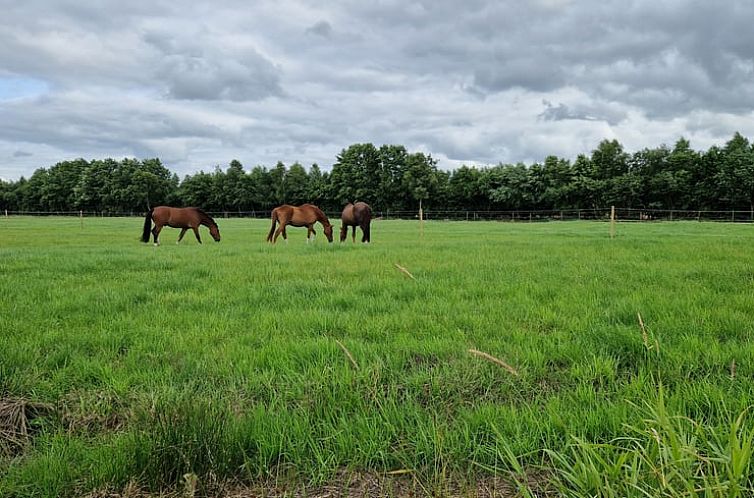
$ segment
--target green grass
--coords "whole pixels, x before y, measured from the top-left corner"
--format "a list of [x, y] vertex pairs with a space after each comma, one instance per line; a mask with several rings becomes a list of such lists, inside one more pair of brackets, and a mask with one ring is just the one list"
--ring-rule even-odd
[[[216, 245], [203, 227], [201, 246], [189, 235], [177, 246], [178, 230], [163, 229], [160, 247], [139, 243], [141, 219], [57, 218], [0, 217], [0, 396], [53, 404], [53, 412], [35, 421], [30, 445], [0, 459], [0, 496], [71, 496], [97, 489], [121, 489], [132, 481], [150, 491], [180, 488], [184, 474], [195, 473], [207, 493], [212, 482], [230, 479], [253, 483], [271, 476], [314, 484], [326, 482], [343, 468], [378, 472], [407, 469], [429, 489], [441, 489], [445, 480], [501, 473], [521, 481], [540, 465], [559, 493], [576, 496], [653, 496], [743, 496], [752, 491], [750, 407], [754, 402], [754, 234], [750, 225], [684, 222], [620, 224], [612, 241], [606, 223], [561, 223], [427, 222], [421, 239], [416, 221], [375, 221], [372, 245], [327, 244], [320, 230], [317, 243], [306, 245], [304, 229], [289, 229], [289, 243], [266, 244], [268, 220], [218, 219], [223, 240]], [[518, 376], [467, 352], [474, 347], [516, 367]], [[648, 328], [646, 345], [636, 320], [638, 311]], [[417, 278], [413, 281], [395, 268], [397, 262]], [[350, 351], [358, 367], [353, 366], [336, 340]], [[640, 486], [628, 476], [644, 472]]]

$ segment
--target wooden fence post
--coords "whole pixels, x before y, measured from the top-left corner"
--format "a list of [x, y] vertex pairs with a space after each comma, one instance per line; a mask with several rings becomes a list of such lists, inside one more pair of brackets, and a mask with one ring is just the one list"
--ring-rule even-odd
[[422, 199], [420, 199], [419, 207], [419, 211], [420, 231], [420, 238], [424, 239], [423, 238], [424, 228], [423, 214], [422, 203]]
[[613, 239], [615, 235], [615, 207], [611, 205], [611, 212], [610, 219], [611, 217], [610, 226], [610, 238]]

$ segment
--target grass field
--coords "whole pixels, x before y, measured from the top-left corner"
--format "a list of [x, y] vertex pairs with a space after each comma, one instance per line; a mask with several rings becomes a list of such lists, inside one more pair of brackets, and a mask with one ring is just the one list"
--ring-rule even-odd
[[[160, 247], [139, 243], [142, 219], [36, 218], [13, 217], [0, 219], [0, 398], [7, 408], [22, 401], [40, 405], [39, 416], [28, 420], [28, 437], [9, 438], [10, 417], [0, 420], [6, 436], [0, 451], [0, 496], [68, 496], [136, 488], [148, 492], [192, 490], [211, 495], [229, 481], [249, 486], [270, 481], [316, 486], [332, 482], [351, 472], [407, 476], [427, 494], [451, 494], [497, 474], [516, 487], [574, 496], [747, 496], [752, 490], [752, 418], [747, 410], [754, 402], [754, 228], [750, 225], [685, 222], [619, 224], [613, 241], [604, 222], [525, 223], [427, 222], [421, 239], [416, 221], [374, 221], [371, 245], [327, 244], [320, 232], [317, 243], [306, 245], [304, 229], [289, 229], [289, 243], [266, 244], [267, 220], [218, 220], [223, 240], [216, 245], [202, 227], [203, 246], [189, 234], [177, 245], [178, 230], [163, 229]], [[507, 363], [517, 374], [468, 351], [483, 351]], [[396, 269], [396, 263], [409, 270], [415, 280]]]

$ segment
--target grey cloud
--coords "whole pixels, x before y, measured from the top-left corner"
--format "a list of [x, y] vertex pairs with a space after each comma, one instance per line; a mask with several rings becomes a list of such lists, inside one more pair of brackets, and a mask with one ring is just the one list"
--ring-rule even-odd
[[271, 62], [250, 46], [232, 47], [223, 47], [223, 41], [204, 32], [197, 33], [192, 36], [177, 36], [171, 33], [152, 31], [144, 34], [143, 40], [160, 52], [159, 67], [156, 71], [161, 81], [167, 86], [168, 94], [171, 98], [191, 100], [224, 100], [237, 101], [258, 100], [268, 97], [282, 94], [279, 71]]
[[549, 102], [545, 100], [546, 109], [539, 115], [542, 119], [551, 121], [570, 120], [580, 120], [595, 121], [599, 119], [587, 114], [570, 109], [570, 108], [561, 102], [558, 106], [554, 106]]
[[543, 100], [545, 110], [538, 115], [539, 118], [548, 121], [578, 120], [589, 121], [604, 121], [612, 125], [618, 124], [621, 121], [626, 118], [626, 112], [614, 109], [607, 105], [584, 107], [586, 106], [579, 105], [572, 107], [561, 102], [557, 105], [553, 105], [549, 100]]
[[33, 153], [21, 150], [17, 150], [13, 153], [12, 157], [16, 158], [29, 157], [33, 156]]
[[325, 38], [330, 38], [332, 34], [333, 30], [331, 24], [326, 21], [319, 21], [308, 28], [305, 32], [321, 36]]
[[270, 62], [253, 52], [238, 60], [219, 60], [208, 57], [198, 57], [187, 55], [177, 56], [168, 62], [163, 69], [164, 78], [168, 85], [170, 97], [181, 99], [226, 100], [236, 101], [257, 100], [282, 93], [277, 72]]
[[490, 91], [498, 91], [518, 87], [535, 91], [544, 92], [562, 87], [566, 82], [565, 69], [555, 66], [543, 67], [534, 59], [519, 58], [510, 60], [505, 60], [491, 66], [479, 68], [474, 72], [474, 79], [477, 86]]

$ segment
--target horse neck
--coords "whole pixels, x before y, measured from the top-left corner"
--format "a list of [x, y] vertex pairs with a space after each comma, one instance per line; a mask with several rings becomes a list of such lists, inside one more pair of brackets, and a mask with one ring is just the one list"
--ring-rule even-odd
[[199, 218], [199, 223], [204, 226], [211, 227], [215, 224], [213, 219], [208, 215], [204, 213], [200, 212], [198, 212]]
[[321, 209], [317, 208], [315, 208], [315, 214], [317, 219], [323, 226], [327, 226], [331, 225], [328, 218]]

